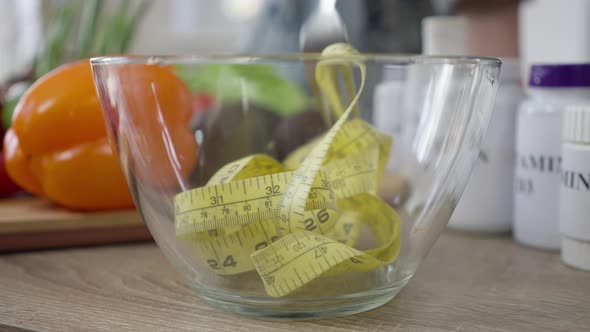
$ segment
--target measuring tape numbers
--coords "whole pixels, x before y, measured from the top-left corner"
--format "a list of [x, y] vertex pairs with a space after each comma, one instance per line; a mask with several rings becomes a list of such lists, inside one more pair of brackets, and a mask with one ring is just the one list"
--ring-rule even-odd
[[[373, 270], [394, 261], [399, 253], [400, 243], [400, 219], [394, 210], [377, 195], [377, 189], [387, 162], [392, 142], [390, 138], [359, 118], [357, 104], [365, 84], [365, 67], [358, 54], [350, 45], [338, 43], [325, 49], [316, 68], [316, 80], [338, 120], [328, 132], [295, 150], [282, 163], [264, 154], [252, 155], [228, 164], [217, 171], [205, 186], [180, 193], [174, 197], [176, 236], [197, 245], [201, 258], [210, 269], [219, 274], [230, 275], [257, 270], [267, 294], [274, 297], [289, 295], [317, 278], [351, 272], [364, 272]], [[362, 251], [354, 248], [363, 225], [367, 225], [379, 243], [376, 248]], [[343, 81], [350, 100], [348, 107], [344, 108], [337, 77], [339, 71]], [[352, 66], [357, 67], [362, 75], [359, 90], [354, 89]]]

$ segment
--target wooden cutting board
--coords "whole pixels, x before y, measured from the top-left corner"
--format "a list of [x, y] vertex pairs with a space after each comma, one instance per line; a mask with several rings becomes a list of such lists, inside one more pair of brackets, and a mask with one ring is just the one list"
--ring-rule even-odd
[[8, 199], [0, 199], [0, 252], [79, 246], [150, 240], [151, 237], [140, 216], [136, 210], [121, 210], [87, 213], [70, 211], [41, 198], [31, 197], [17, 197]]

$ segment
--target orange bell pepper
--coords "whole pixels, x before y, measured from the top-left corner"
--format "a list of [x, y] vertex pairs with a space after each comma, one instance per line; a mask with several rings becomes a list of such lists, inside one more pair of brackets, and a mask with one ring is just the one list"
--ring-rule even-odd
[[[86, 210], [100, 210], [133, 207], [133, 202], [116, 156], [108, 139], [100, 104], [94, 84], [90, 65], [88, 61], [80, 61], [59, 67], [41, 78], [21, 97], [13, 115], [12, 127], [7, 133], [4, 140], [4, 147], [7, 172], [13, 180], [27, 191], [45, 197], [71, 209]], [[159, 167], [163, 162], [158, 160], [163, 143], [154, 142], [144, 152], [153, 159], [158, 170], [166, 173], [165, 167]], [[182, 153], [186, 156], [185, 169], [196, 160], [196, 148], [183, 136], [186, 144], [175, 144], [190, 150]], [[156, 78], [164, 86], [179, 79], [169, 70], [161, 69], [167, 73]], [[167, 125], [174, 131], [182, 132], [178, 128], [180, 120], [168, 115]], [[173, 109], [179, 105], [178, 99], [171, 98], [163, 101], [166, 109]], [[155, 106], [146, 102], [142, 111], [144, 115], [150, 113]], [[147, 116], [143, 121], [152, 129], [153, 125], [152, 117]], [[134, 93], [150, 93], [141, 89]]]
[[[194, 135], [190, 130], [190, 120], [193, 114], [193, 99], [190, 91], [184, 82], [175, 74], [170, 66], [138, 64], [121, 64], [111, 71], [107, 68], [95, 68], [102, 82], [98, 84], [98, 89], [105, 98], [103, 104], [107, 110], [107, 121], [110, 127], [117, 131], [119, 143], [127, 149], [128, 164], [134, 176], [144, 183], [154, 188], [167, 190], [179, 188], [180, 182], [188, 183], [188, 176], [195, 166], [197, 158], [197, 147]], [[112, 96], [113, 91], [117, 92], [118, 96]]]

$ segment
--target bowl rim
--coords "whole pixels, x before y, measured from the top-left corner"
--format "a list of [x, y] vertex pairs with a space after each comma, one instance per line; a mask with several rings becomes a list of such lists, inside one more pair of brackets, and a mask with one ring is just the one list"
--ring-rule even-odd
[[[180, 55], [126, 55], [104, 56], [93, 57], [89, 59], [91, 65], [138, 64], [187, 65], [220, 64], [246, 64], [261, 63], [270, 61], [287, 62], [317, 61], [328, 58], [318, 53], [294, 53], [290, 54], [265, 54], [253, 55], [249, 54], [239, 55], [220, 54]], [[445, 55], [401, 54], [378, 54], [366, 53], [368, 54], [337, 56], [330, 56], [331, 59], [338, 58], [374, 64], [400, 66], [414, 64], [456, 64], [458, 65], [467, 64], [488, 66], [500, 68], [503, 60], [497, 57], [479, 56]]]

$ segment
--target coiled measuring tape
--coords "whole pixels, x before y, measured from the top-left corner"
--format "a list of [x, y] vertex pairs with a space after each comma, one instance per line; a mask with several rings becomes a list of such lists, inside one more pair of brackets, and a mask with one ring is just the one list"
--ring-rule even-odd
[[[365, 65], [355, 56], [359, 53], [348, 45], [339, 43], [326, 47], [316, 69], [316, 80], [338, 119], [327, 133], [294, 151], [281, 163], [269, 156], [260, 154], [246, 157], [226, 165], [216, 172], [205, 186], [177, 194], [174, 200], [175, 212], [175, 228], [177, 236], [193, 243], [199, 248], [199, 254], [208, 267], [216, 273], [230, 275], [256, 270], [260, 276], [266, 291], [271, 296], [278, 297], [290, 294], [313, 280], [326, 275], [370, 271], [394, 261], [400, 249], [400, 221], [395, 211], [376, 195], [378, 184], [383, 174], [392, 142], [390, 138], [358, 118], [349, 119], [351, 114], [358, 114], [356, 106], [365, 82]], [[363, 223], [375, 234], [379, 247], [363, 251], [354, 248]], [[344, 109], [336, 76], [339, 69], [344, 80], [346, 90], [352, 99], [349, 106]], [[356, 94], [352, 79], [352, 64], [361, 72], [361, 84]]]

